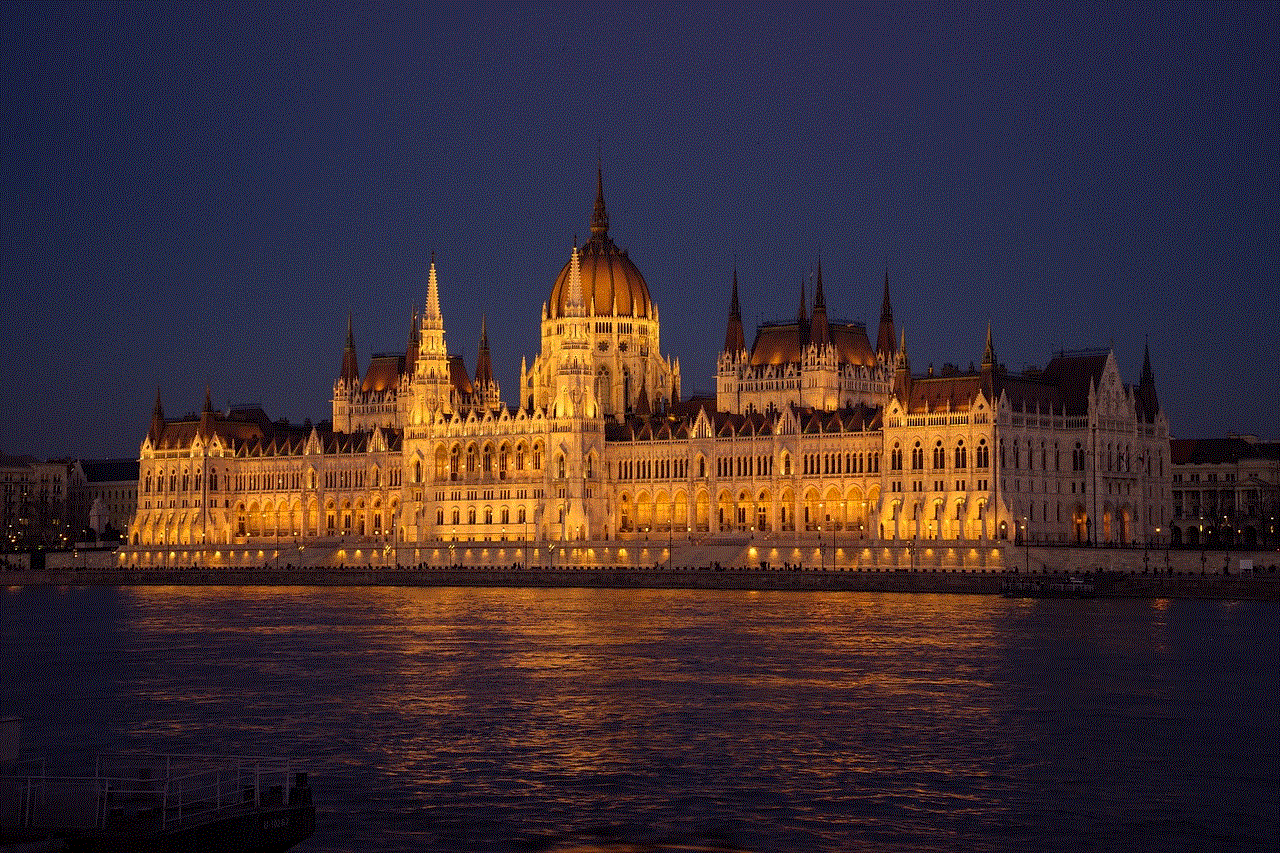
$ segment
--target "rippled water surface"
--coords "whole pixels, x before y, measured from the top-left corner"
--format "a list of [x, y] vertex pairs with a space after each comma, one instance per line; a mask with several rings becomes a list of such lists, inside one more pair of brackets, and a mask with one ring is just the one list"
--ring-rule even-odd
[[24, 753], [49, 755], [55, 764], [90, 761], [95, 750], [139, 750], [293, 755], [311, 768], [318, 799], [318, 831], [299, 851], [538, 850], [881, 850], [1276, 849], [1280, 829], [1280, 607], [1274, 604], [1185, 601], [1032, 601], [991, 597], [845, 593], [353, 588], [13, 588], [0, 595], [1, 712], [24, 716]]

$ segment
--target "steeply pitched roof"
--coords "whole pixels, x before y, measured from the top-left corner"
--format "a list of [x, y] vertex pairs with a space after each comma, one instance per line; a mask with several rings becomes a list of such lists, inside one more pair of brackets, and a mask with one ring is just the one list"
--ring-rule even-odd
[[401, 376], [404, 372], [405, 354], [375, 354], [372, 358], [368, 368], [365, 373], [361, 388], [362, 392], [379, 392], [398, 388]]
[[[809, 324], [766, 324], [758, 328], [751, 350], [750, 364], [755, 365], [776, 365], [801, 362], [802, 348], [808, 344]], [[828, 323], [830, 340], [837, 351], [839, 362], [867, 366], [875, 364], [875, 356], [863, 325], [859, 323]]]
[[463, 401], [469, 401], [474, 392], [474, 388], [462, 357], [457, 355], [449, 355], [450, 380], [456, 392]]
[[1108, 358], [1108, 351], [1101, 350], [1075, 354], [1061, 354], [1049, 361], [1040, 377], [1043, 382], [1054, 386], [1057, 397], [1055, 403], [1057, 408], [1065, 407], [1068, 415], [1082, 415], [1088, 412], [1088, 395], [1091, 384], [1097, 388]]

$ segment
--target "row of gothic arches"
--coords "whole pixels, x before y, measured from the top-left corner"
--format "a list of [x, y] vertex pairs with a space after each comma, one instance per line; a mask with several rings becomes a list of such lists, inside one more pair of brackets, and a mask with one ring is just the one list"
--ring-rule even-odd
[[[540, 471], [543, 466], [545, 450], [542, 440], [518, 440], [455, 441], [449, 444], [441, 443], [437, 445], [432, 456], [431, 475], [435, 482], [482, 478], [502, 479], [520, 475], [527, 471]], [[412, 475], [414, 483], [422, 483], [427, 472], [422, 457], [414, 458]]]
[[619, 534], [643, 534], [651, 532], [715, 533], [734, 532], [760, 534], [803, 531], [849, 531], [856, 536], [869, 536], [879, 496], [878, 487], [865, 492], [855, 486], [844, 491], [834, 486], [823, 492], [811, 487], [798, 500], [796, 492], [788, 486], [776, 494], [769, 489], [731, 491], [722, 488], [713, 501], [709, 490], [697, 490], [691, 498], [685, 490], [624, 491], [619, 495], [617, 513]]
[[384, 502], [381, 498], [328, 498], [322, 507], [314, 498], [305, 505], [300, 499], [275, 501], [240, 501], [230, 510], [211, 509], [204, 515], [199, 509], [151, 513], [142, 518], [130, 538], [132, 545], [166, 545], [193, 546], [231, 543], [247, 539], [268, 538], [310, 539], [324, 537], [388, 537], [395, 528], [399, 512], [399, 498], [394, 496]]

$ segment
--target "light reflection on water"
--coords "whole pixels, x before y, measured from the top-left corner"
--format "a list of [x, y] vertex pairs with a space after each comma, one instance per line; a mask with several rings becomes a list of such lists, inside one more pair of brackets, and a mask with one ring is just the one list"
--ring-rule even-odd
[[1280, 609], [1271, 604], [1170, 601], [1030, 601], [977, 596], [588, 590], [171, 588], [11, 589], [0, 598], [5, 675], [0, 712], [23, 714], [27, 749], [69, 762], [87, 761], [95, 750], [139, 749], [295, 755], [314, 770], [320, 811], [316, 835], [298, 850], [830, 850], [1073, 849], [1082, 845], [1115, 849], [1270, 849], [1277, 836], [1277, 680]]

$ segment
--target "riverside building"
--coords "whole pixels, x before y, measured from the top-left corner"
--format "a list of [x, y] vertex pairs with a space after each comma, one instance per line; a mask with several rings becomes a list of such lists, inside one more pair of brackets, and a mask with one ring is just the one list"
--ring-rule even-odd
[[506, 398], [494, 376], [484, 320], [474, 373], [448, 349], [439, 295], [443, 284], [432, 257], [423, 311], [413, 313], [405, 351], [374, 357], [361, 372], [350, 322], [331, 401], [332, 424], [298, 426], [272, 422], [259, 407], [215, 412], [208, 396], [199, 416], [167, 420], [159, 396], [139, 452], [138, 504], [120, 560], [136, 565], [271, 558], [298, 548], [303, 562], [331, 552], [410, 563], [460, 543], [593, 544], [622, 551], [638, 542], [757, 542], [785, 550], [815, 543], [865, 547], [935, 540], [961, 546], [1010, 542], [1133, 544], [1167, 541], [1171, 510], [1170, 440], [1147, 354], [1138, 383], [1125, 384], [1112, 351], [1059, 352], [1042, 370], [1014, 375], [1000, 366], [989, 325], [979, 367], [913, 373], [905, 332], [895, 328], [887, 277], [874, 346], [864, 325], [830, 320], [820, 265], [810, 308], [803, 281], [795, 321], [760, 325], [748, 347], [734, 271], [724, 341], [717, 359], [715, 397], [682, 399], [680, 364], [662, 354], [659, 310], [637, 265], [612, 241], [599, 172], [590, 239], [573, 247], [540, 312], [541, 352], [520, 364], [519, 385]]

